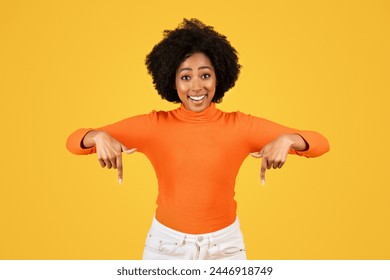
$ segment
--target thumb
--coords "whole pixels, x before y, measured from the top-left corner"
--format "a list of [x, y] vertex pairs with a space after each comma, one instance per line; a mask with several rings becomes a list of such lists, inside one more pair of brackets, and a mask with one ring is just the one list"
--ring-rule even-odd
[[121, 147], [122, 151], [126, 153], [126, 154], [130, 154], [135, 152], [136, 150], [137, 152], [137, 148], [128, 149], [127, 147], [122, 144]]
[[250, 153], [251, 156], [255, 158], [261, 158], [263, 155], [263, 148], [262, 150], [258, 152], [254, 152]]

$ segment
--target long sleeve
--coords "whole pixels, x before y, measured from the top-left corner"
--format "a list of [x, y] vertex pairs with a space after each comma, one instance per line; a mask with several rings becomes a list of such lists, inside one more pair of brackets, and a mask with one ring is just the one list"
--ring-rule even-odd
[[237, 112], [237, 116], [246, 134], [251, 151], [258, 151], [265, 145], [283, 134], [290, 133], [294, 133], [298, 134], [304, 138], [308, 145], [308, 149], [304, 151], [296, 151], [292, 149], [290, 153], [308, 157], [317, 157], [329, 151], [329, 142], [323, 135], [315, 131], [301, 130], [287, 127], [265, 119], [252, 116]]
[[75, 131], [68, 137], [66, 145], [67, 149], [72, 153], [80, 155], [85, 155], [97, 152], [96, 151], [95, 147], [89, 148], [82, 148], [81, 144], [84, 137], [89, 131], [94, 130], [99, 130], [104, 131], [108, 133], [117, 140], [129, 148], [137, 148], [141, 153], [147, 143], [147, 138], [150, 132], [152, 122], [155, 112], [145, 115], [134, 116], [112, 124], [94, 129], [90, 128], [82, 128]]

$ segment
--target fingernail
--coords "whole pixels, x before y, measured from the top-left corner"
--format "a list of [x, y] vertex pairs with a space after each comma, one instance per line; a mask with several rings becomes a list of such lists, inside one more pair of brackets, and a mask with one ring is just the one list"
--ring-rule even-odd
[[263, 179], [261, 179], [261, 182], [264, 187], [265, 184], [265, 180]]
[[122, 178], [119, 178], [118, 182], [120, 183], [118, 184], [122, 184]]

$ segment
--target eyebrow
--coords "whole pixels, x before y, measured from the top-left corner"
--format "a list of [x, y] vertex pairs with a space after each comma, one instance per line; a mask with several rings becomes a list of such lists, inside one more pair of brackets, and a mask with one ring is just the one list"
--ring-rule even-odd
[[[188, 68], [183, 68], [178, 71], [178, 73], [182, 72], [183, 71], [188, 70], [192, 71], [194, 69], [190, 68], [186, 67]], [[212, 70], [212, 68], [208, 66], [202, 66], [198, 68], [198, 70], [203, 69], [208, 69]]]

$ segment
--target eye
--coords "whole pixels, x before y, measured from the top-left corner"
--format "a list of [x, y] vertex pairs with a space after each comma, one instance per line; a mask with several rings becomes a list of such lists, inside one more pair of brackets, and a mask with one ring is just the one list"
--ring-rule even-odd
[[205, 74], [203, 74], [202, 77], [203, 79], [207, 79], [211, 77], [211, 75], [207, 73]]
[[179, 79], [184, 80], [190, 80], [190, 76], [186, 75], [183, 76]]

